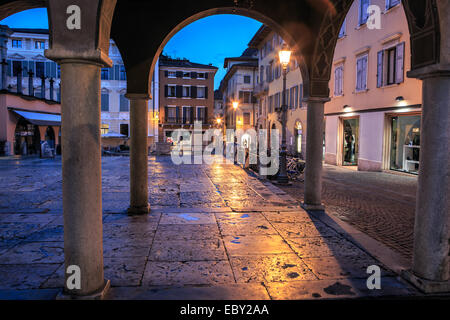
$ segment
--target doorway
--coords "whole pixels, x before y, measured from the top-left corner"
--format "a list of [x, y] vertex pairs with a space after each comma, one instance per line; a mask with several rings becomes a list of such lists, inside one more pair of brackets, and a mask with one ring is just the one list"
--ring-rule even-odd
[[343, 129], [343, 136], [342, 134], [343, 139], [342, 144], [343, 142], [342, 162], [343, 166], [358, 166], [359, 142], [359, 117], [356, 118], [346, 118], [342, 119]]

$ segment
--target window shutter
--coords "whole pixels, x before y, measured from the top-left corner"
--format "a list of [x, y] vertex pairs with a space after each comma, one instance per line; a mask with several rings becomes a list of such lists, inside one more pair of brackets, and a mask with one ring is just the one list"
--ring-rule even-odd
[[186, 119], [187, 109], [189, 108], [183, 108], [182, 111], [182, 118], [183, 116], [182, 121], [183, 122], [181, 123], [186, 124]]
[[382, 87], [383, 85], [383, 69], [384, 55], [384, 51], [382, 50], [377, 53], [377, 87]]
[[168, 97], [168, 85], [165, 85], [165, 97]]
[[168, 72], [167, 69], [164, 73], [166, 78], [168, 77]]
[[401, 42], [403, 43], [398, 44], [396, 50], [396, 83], [402, 83], [404, 80], [404, 58], [405, 46], [405, 42]]
[[303, 84], [300, 84], [299, 87], [299, 107], [302, 108], [303, 92]]
[[193, 123], [194, 119], [194, 107], [190, 107], [190, 122]]
[[191, 78], [193, 79], [197, 79], [197, 72], [191, 72]]
[[165, 106], [164, 109], [164, 122], [167, 123], [168, 121], [167, 122], [168, 116], [168, 106]]
[[197, 87], [195, 86], [191, 86], [191, 98], [193, 98], [193, 99], [197, 98]]
[[183, 72], [179, 71], [176, 71], [176, 77], [178, 78], [182, 78], [183, 76]]
[[22, 70], [22, 77], [26, 77], [28, 76], [27, 71], [28, 73], [28, 61], [22, 61], [22, 66], [21, 64]]
[[180, 113], [180, 108], [178, 105], [176, 108], [176, 123], [177, 123], [181, 122], [179, 121]]
[[182, 86], [178, 85], [176, 87], [176, 96], [177, 98], [181, 98], [182, 96]]
[[33, 61], [29, 61], [28, 66], [28, 70], [31, 70], [33, 73], [33, 77], [35, 74], [35, 62]]
[[115, 80], [120, 80], [120, 66], [118, 65], [114, 65], [114, 74]]
[[11, 60], [7, 60], [7, 76], [12, 76], [12, 64]]
[[209, 87], [205, 86], [205, 99], [208, 99], [208, 88]]
[[208, 72], [205, 72], [205, 79], [208, 79]]
[[204, 110], [204, 118], [203, 123], [208, 123], [208, 108], [207, 107], [203, 108]]

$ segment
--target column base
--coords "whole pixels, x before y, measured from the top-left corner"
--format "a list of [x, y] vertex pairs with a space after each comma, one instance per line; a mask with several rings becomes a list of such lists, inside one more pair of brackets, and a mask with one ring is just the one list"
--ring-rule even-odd
[[402, 277], [424, 293], [450, 293], [450, 281], [433, 281], [421, 278], [413, 274], [411, 270], [402, 270], [401, 275]]
[[83, 295], [81, 296], [70, 294], [64, 291], [64, 288], [62, 292], [61, 292], [56, 296], [56, 300], [103, 300], [105, 297], [110, 288], [110, 280], [105, 280], [105, 282], [103, 286], [97, 291], [91, 294], [87, 295]]
[[322, 204], [319, 205], [309, 204], [302, 202], [301, 205], [302, 208], [307, 211], [325, 211], [325, 206]]
[[150, 211], [150, 204], [147, 204], [147, 206], [135, 207], [129, 207], [127, 210], [127, 214], [130, 215], [141, 215], [148, 214]]

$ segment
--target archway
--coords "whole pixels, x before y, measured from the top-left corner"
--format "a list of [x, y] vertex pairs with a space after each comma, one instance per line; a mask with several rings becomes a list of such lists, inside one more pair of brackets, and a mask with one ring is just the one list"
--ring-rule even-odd
[[36, 155], [40, 154], [40, 132], [38, 126], [32, 124], [20, 117], [16, 126], [14, 136], [14, 154], [19, 155]]

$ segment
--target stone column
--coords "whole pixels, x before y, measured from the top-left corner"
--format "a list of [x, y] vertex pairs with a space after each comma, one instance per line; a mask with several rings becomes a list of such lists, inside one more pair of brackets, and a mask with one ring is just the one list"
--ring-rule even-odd
[[324, 103], [330, 100], [327, 98], [322, 98], [310, 97], [307, 101], [307, 118], [306, 155], [305, 178], [305, 182], [304, 201], [303, 206], [305, 210], [315, 210], [320, 211], [325, 209], [321, 201], [322, 183], [322, 171], [323, 149], [324, 112]]
[[144, 94], [127, 94], [126, 96], [130, 101], [130, 133], [131, 137], [130, 150], [130, 206], [128, 210], [128, 214], [145, 214], [149, 213], [150, 207], [148, 201], [148, 104], [149, 96]]
[[407, 76], [413, 76], [423, 80], [423, 98], [420, 142], [420, 161], [416, 208], [414, 236], [414, 248], [412, 274], [408, 277], [420, 288], [426, 292], [450, 292], [449, 269], [450, 185], [450, 89], [450, 70], [428, 70], [428, 72], [415, 76], [416, 71], [409, 72]]
[[101, 65], [87, 60], [60, 60], [61, 72], [62, 99], [61, 103], [62, 125], [61, 130], [65, 133], [61, 135], [62, 153], [62, 173], [64, 228], [65, 271], [71, 266], [76, 266], [80, 268], [81, 282], [81, 289], [70, 289], [67, 285], [71, 273], [66, 273], [65, 293], [75, 296], [91, 296], [105, 292], [110, 283], [104, 280], [103, 265], [102, 220], [101, 159], [100, 111], [100, 75]]

